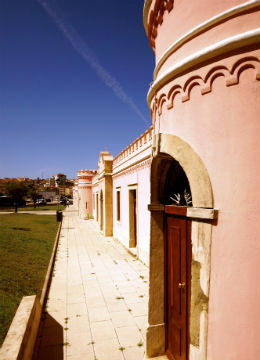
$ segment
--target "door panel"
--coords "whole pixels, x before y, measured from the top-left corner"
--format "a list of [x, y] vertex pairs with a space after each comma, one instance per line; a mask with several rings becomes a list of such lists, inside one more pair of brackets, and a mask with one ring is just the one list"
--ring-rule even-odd
[[132, 248], [137, 246], [137, 213], [136, 194], [136, 189], [132, 189], [134, 190], [129, 190], [129, 247]]
[[187, 222], [186, 218], [167, 216], [167, 223], [166, 248], [166, 255], [167, 263], [166, 267], [167, 281], [167, 354], [170, 359], [181, 360], [186, 360], [187, 320], [187, 293], [186, 289], [187, 285], [187, 256], [186, 252], [187, 236]]

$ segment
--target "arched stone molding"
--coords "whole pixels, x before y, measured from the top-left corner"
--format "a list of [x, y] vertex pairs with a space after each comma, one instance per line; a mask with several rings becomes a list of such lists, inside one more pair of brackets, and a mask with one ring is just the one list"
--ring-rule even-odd
[[[214, 200], [210, 181], [208, 173], [202, 161], [196, 152], [192, 149], [190, 145], [178, 137], [170, 134], [158, 134], [154, 136], [153, 149], [153, 158], [154, 158], [161, 153], [169, 155], [180, 163], [189, 181], [193, 202], [193, 207], [208, 208], [214, 208]], [[159, 200], [155, 198], [157, 194], [152, 192], [151, 197], [151, 202], [159, 202]], [[153, 170], [153, 162], [152, 165], [152, 174]]]
[[176, 136], [169, 134], [157, 134], [154, 138], [151, 171], [151, 203], [148, 208], [151, 212], [150, 267], [150, 281], [147, 338], [146, 353], [147, 357], [154, 357], [165, 353], [166, 342], [165, 333], [166, 328], [165, 317], [165, 296], [166, 292], [165, 283], [165, 261], [164, 238], [164, 206], [161, 202], [161, 195], [167, 172], [171, 159], [177, 160], [185, 172], [189, 182], [192, 195], [193, 207], [187, 209], [187, 216], [192, 219], [192, 232], [191, 236], [192, 246], [192, 260], [191, 271], [192, 275], [191, 288], [191, 299], [189, 329], [190, 337], [189, 359], [205, 360], [207, 356], [207, 322], [209, 291], [210, 269], [210, 259], [212, 222], [217, 212], [213, 209], [214, 203], [212, 188], [208, 173], [198, 154], [183, 140]]

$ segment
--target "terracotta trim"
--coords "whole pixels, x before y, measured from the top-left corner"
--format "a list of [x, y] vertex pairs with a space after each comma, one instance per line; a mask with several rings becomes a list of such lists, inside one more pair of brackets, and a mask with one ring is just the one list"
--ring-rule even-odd
[[150, 46], [153, 50], [154, 52], [155, 50], [155, 40], [157, 36], [157, 29], [159, 24], [160, 26], [163, 22], [164, 12], [166, 11], [170, 12], [173, 8], [174, 4], [174, 0], [155, 0], [153, 3], [153, 8], [150, 12], [150, 6], [151, 8], [152, 1], [146, 2], [144, 6], [144, 26], [149, 40]]
[[144, 27], [147, 35], [148, 37], [148, 16], [151, 5], [153, 0], [145, 0], [143, 11], [143, 19]]
[[225, 39], [196, 52], [173, 65], [158, 77], [158, 78], [151, 86], [148, 92], [147, 100], [149, 107], [151, 107], [151, 103], [154, 96], [159, 89], [163, 87], [166, 83], [175, 78], [181, 73], [183, 73], [192, 67], [200, 63], [214, 58], [219, 55], [223, 55], [227, 52], [231, 50], [237, 50], [249, 45], [252, 45], [259, 42], [260, 38], [260, 29], [257, 28], [244, 33], [233, 36]]
[[196, 36], [212, 27], [217, 25], [224, 20], [227, 20], [235, 15], [241, 15], [246, 11], [256, 9], [260, 7], [260, 0], [251, 0], [247, 2], [231, 8], [209, 19], [195, 27], [181, 37], [168, 47], [166, 51], [162, 55], [158, 61], [154, 71], [153, 79], [155, 80], [161, 67], [166, 61], [172, 53], [173, 53], [177, 50], [184, 44]]

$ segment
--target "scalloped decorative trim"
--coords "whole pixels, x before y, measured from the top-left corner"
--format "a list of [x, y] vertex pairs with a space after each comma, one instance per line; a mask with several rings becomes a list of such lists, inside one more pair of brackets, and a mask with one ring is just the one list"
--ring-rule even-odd
[[207, 47], [189, 56], [178, 62], [169, 68], [152, 84], [148, 92], [147, 99], [149, 107], [151, 108], [151, 103], [153, 98], [160, 89], [168, 82], [173, 79], [177, 77], [182, 73], [188, 72], [188, 70], [192, 67], [199, 65], [201, 62], [211, 60], [220, 55], [223, 55], [228, 52], [241, 49], [249, 45], [253, 45], [259, 43], [260, 37], [260, 29], [255, 29], [247, 32], [230, 37], [223, 40]]
[[231, 86], [239, 84], [239, 79], [242, 72], [250, 68], [255, 69], [255, 76], [256, 80], [260, 81], [260, 59], [254, 56], [247, 56], [238, 60], [234, 63], [230, 69], [223, 65], [218, 65], [213, 67], [209, 70], [204, 78], [198, 75], [193, 75], [185, 82], [183, 86], [179, 84], [174, 84], [169, 91], [167, 95], [164, 93], [160, 95], [158, 99], [155, 97], [151, 105], [153, 112], [158, 111], [158, 115], [162, 115], [162, 107], [165, 102], [168, 110], [174, 107], [175, 96], [178, 94], [181, 94], [182, 103], [190, 100], [191, 89], [195, 86], [200, 86], [201, 92], [201, 96], [209, 93], [212, 91], [214, 80], [221, 76], [224, 77], [226, 82], [226, 86]]

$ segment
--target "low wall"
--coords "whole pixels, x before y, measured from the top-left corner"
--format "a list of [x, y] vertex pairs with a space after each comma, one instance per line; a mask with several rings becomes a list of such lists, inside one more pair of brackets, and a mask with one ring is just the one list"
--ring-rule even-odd
[[23, 297], [14, 317], [10, 327], [3, 344], [0, 350], [0, 359], [3, 360], [31, 360], [34, 349], [35, 342], [41, 317], [42, 307], [39, 300], [36, 295]]

